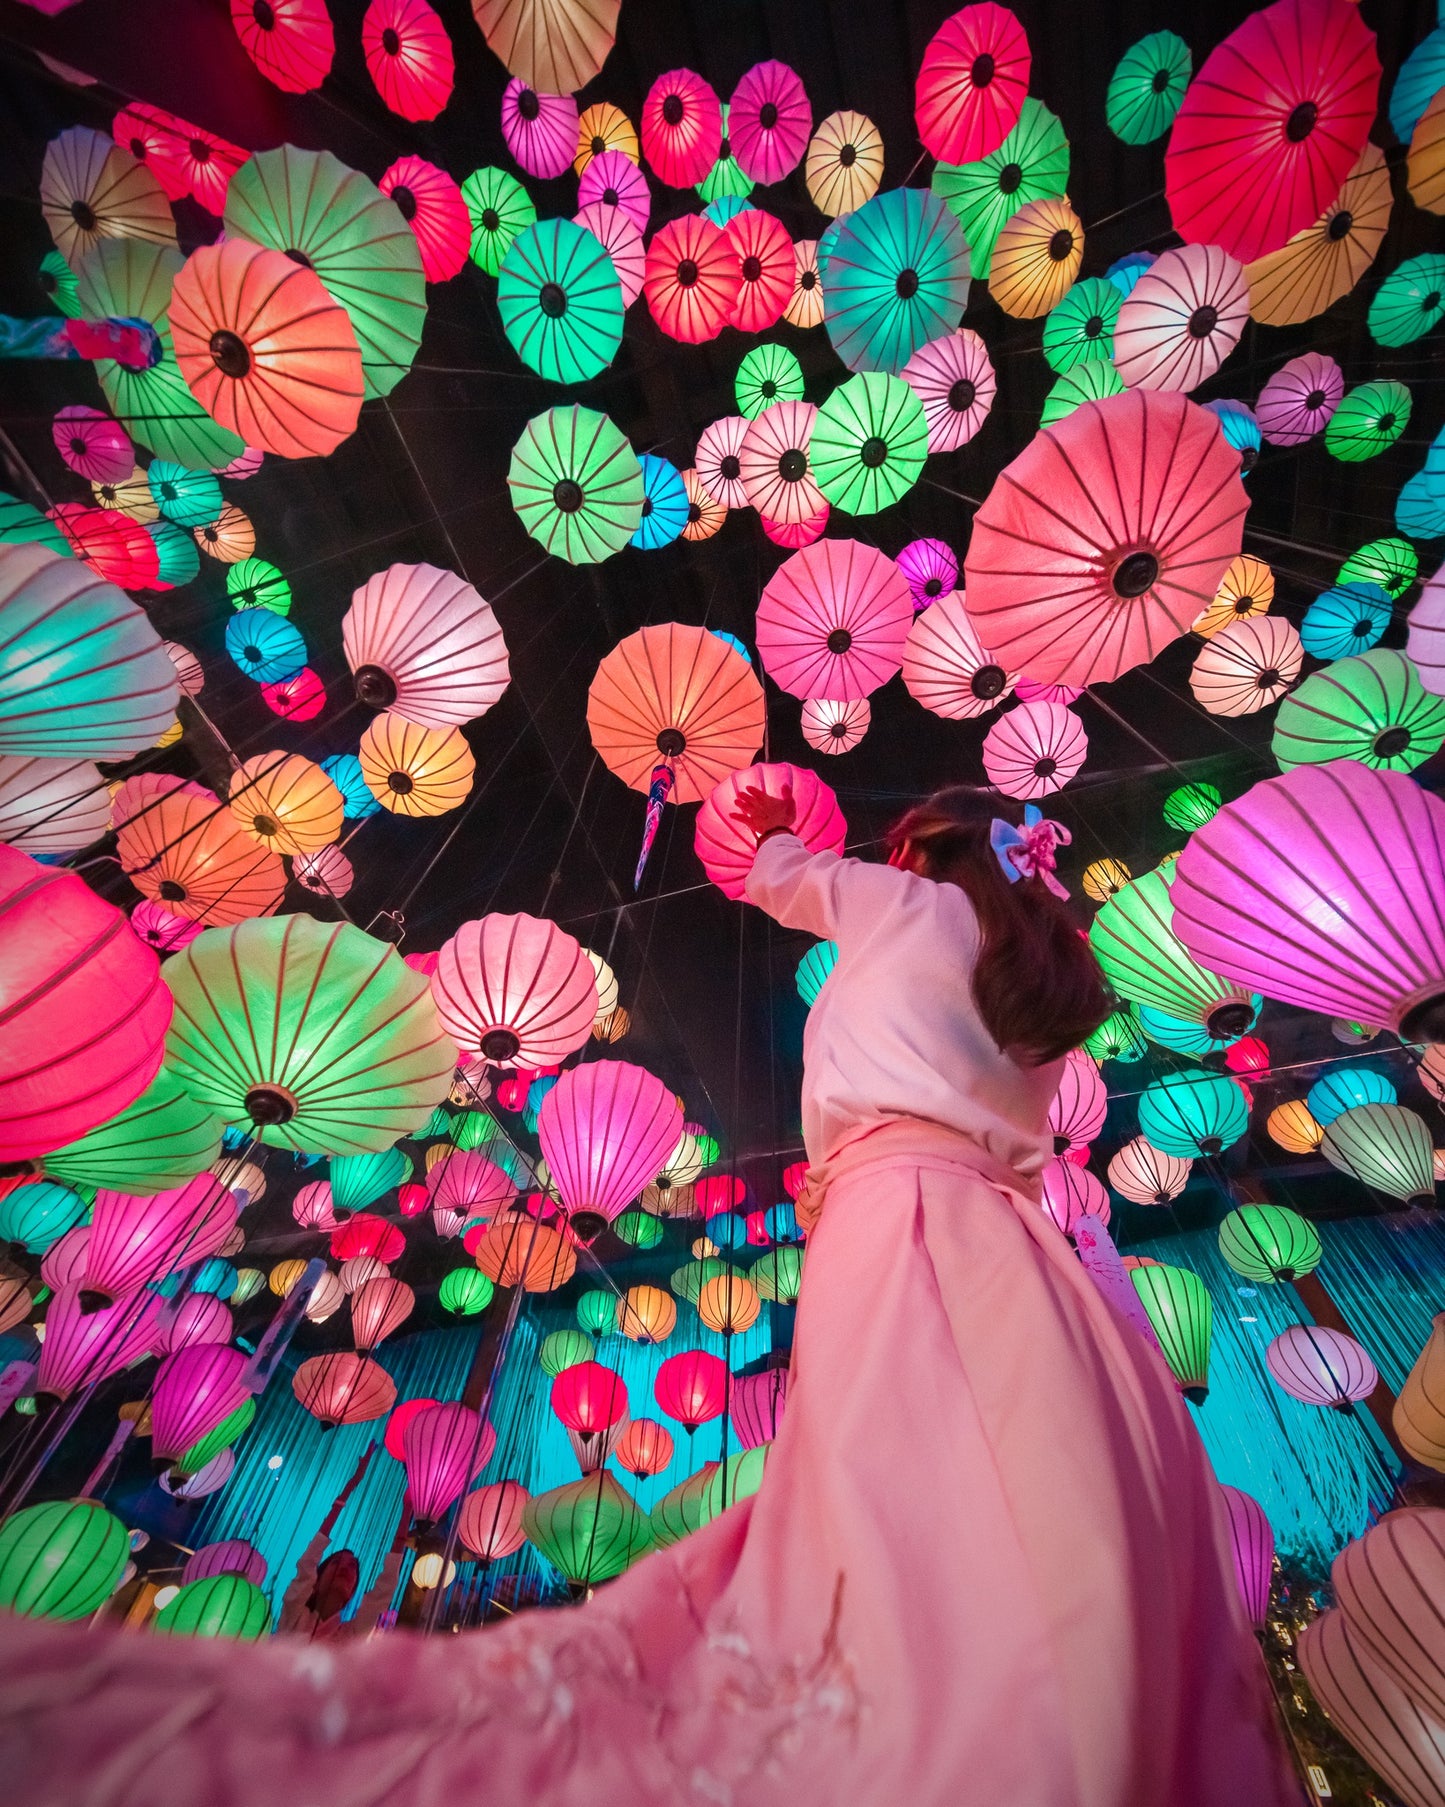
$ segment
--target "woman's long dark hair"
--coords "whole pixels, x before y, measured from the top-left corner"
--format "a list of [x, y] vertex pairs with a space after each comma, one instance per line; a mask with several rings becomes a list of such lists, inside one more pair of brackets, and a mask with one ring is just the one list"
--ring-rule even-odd
[[979, 926], [981, 946], [972, 977], [973, 996], [983, 1022], [998, 1046], [1023, 1065], [1044, 1065], [1079, 1045], [1106, 1018], [1111, 1007], [1100, 970], [1067, 905], [1038, 878], [1007, 879], [990, 844], [990, 823], [997, 814], [1013, 815], [997, 795], [962, 786], [940, 791], [902, 816], [887, 836], [891, 860], [911, 867], [930, 879], [957, 884], [969, 897]]

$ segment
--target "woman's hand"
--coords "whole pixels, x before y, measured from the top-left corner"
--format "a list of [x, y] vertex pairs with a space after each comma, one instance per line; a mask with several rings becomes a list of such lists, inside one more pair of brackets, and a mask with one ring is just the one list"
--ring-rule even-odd
[[772, 830], [791, 830], [796, 819], [796, 808], [790, 784], [786, 785], [780, 797], [775, 797], [758, 787], [749, 787], [738, 792], [732, 813], [733, 817], [756, 835], [759, 841]]

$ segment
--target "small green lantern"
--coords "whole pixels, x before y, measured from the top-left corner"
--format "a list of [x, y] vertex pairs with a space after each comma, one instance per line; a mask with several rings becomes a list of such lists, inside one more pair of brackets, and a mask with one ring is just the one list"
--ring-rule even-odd
[[1162, 813], [1167, 826], [1190, 833], [1203, 826], [1217, 814], [1223, 803], [1222, 795], [1216, 787], [1207, 783], [1185, 784], [1172, 792], [1165, 800]]
[[207, 1637], [228, 1637], [255, 1640], [270, 1627], [270, 1609], [262, 1590], [240, 1574], [226, 1573], [186, 1583], [157, 1615], [153, 1627], [158, 1633]]
[[648, 1212], [634, 1209], [623, 1212], [611, 1226], [620, 1239], [635, 1247], [645, 1250], [652, 1249], [663, 1241], [665, 1234], [664, 1226], [659, 1219]]
[[1212, 1301], [1202, 1282], [1191, 1270], [1160, 1263], [1132, 1268], [1130, 1277], [1158, 1338], [1165, 1360], [1189, 1403], [1202, 1406], [1208, 1393], [1208, 1368], [1212, 1330]]
[[553, 1378], [568, 1368], [591, 1360], [595, 1353], [595, 1341], [583, 1331], [568, 1327], [553, 1332], [544, 1339], [539, 1350], [539, 1362], [545, 1372]]
[[178, 1478], [186, 1478], [199, 1472], [223, 1450], [236, 1442], [252, 1424], [256, 1415], [256, 1404], [254, 1398], [246, 1398], [239, 1406], [208, 1433], [187, 1449], [172, 1465], [171, 1474]]
[[577, 1303], [576, 1314], [578, 1323], [583, 1331], [595, 1337], [605, 1336], [616, 1332], [616, 1318], [615, 1295], [609, 1290], [598, 1289], [584, 1293]]
[[474, 1316], [485, 1310], [494, 1296], [494, 1285], [491, 1279], [477, 1268], [461, 1267], [447, 1274], [442, 1281], [438, 1293], [439, 1302], [443, 1309], [459, 1316]]
[[1130, 1063], [1137, 1061], [1146, 1053], [1148, 1044], [1130, 1007], [1126, 1006], [1112, 1013], [1084, 1042], [1083, 1048], [1097, 1061], [1116, 1059]]
[[1219, 1226], [1218, 1243], [1221, 1255], [1232, 1270], [1244, 1278], [1262, 1284], [1290, 1281], [1308, 1274], [1318, 1266], [1323, 1252], [1320, 1237], [1312, 1224], [1291, 1209], [1267, 1204], [1245, 1204], [1230, 1212]]

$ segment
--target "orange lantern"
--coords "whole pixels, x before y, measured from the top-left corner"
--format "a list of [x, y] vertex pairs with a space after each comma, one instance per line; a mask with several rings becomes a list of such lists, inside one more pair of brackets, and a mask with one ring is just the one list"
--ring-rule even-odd
[[285, 889], [286, 874], [278, 856], [242, 829], [219, 799], [201, 787], [155, 774], [124, 782], [117, 793], [114, 806], [118, 859], [137, 888], [178, 916], [212, 925], [229, 925], [275, 912]]
[[746, 1331], [757, 1320], [761, 1307], [760, 1297], [750, 1281], [742, 1274], [729, 1271], [705, 1281], [699, 1291], [696, 1306], [699, 1317], [706, 1327], [726, 1337]]
[[665, 1341], [674, 1327], [677, 1313], [675, 1301], [669, 1293], [653, 1286], [641, 1285], [629, 1289], [617, 1299], [615, 1308], [617, 1328], [622, 1335], [640, 1344], [657, 1344]]
[[256, 545], [255, 529], [250, 519], [236, 504], [226, 503], [214, 521], [193, 529], [194, 537], [201, 552], [224, 564], [234, 564], [252, 555]]
[[315, 1356], [301, 1363], [292, 1379], [293, 1392], [304, 1409], [329, 1429], [345, 1424], [371, 1421], [384, 1417], [396, 1401], [396, 1384], [376, 1361], [352, 1352], [334, 1352]]
[[341, 831], [345, 803], [339, 790], [322, 768], [300, 755], [271, 751], [244, 761], [233, 776], [230, 792], [230, 813], [249, 835], [277, 854], [304, 855], [332, 845]]
[[631, 1419], [612, 1448], [613, 1458], [623, 1469], [639, 1479], [657, 1475], [670, 1464], [674, 1451], [674, 1441], [669, 1431], [657, 1421], [644, 1418]]
[[389, 711], [377, 717], [363, 734], [358, 751], [363, 777], [381, 806], [394, 814], [416, 817], [438, 816], [459, 806], [471, 792], [476, 764], [469, 745], [459, 730], [427, 729], [414, 724]]
[[528, 1292], [551, 1292], [566, 1284], [575, 1272], [577, 1260], [575, 1248], [558, 1231], [540, 1223], [525, 1213], [507, 1212], [480, 1238], [475, 1251], [476, 1265], [499, 1287], [521, 1286]]

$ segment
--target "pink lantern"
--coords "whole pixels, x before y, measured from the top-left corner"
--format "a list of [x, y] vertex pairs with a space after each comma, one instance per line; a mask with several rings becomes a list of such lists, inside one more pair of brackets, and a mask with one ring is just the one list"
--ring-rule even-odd
[[1238, 341], [1249, 313], [1249, 290], [1242, 266], [1215, 245], [1187, 245], [1164, 252], [1139, 279], [1120, 308], [1113, 334], [1115, 368], [1130, 389], [1190, 392], [1211, 377]]
[[378, 180], [379, 190], [393, 200], [415, 236], [425, 277], [430, 283], [453, 279], [467, 264], [470, 240], [470, 220], [459, 186], [445, 171], [419, 157], [408, 155], [396, 160]]
[[1406, 776], [1342, 760], [1260, 781], [1188, 838], [1171, 887], [1175, 932], [1198, 964], [1274, 999], [1352, 1021], [1390, 1026], [1409, 1042], [1445, 1041], [1445, 805]]
[[420, 1411], [439, 1402], [429, 1397], [419, 1397], [404, 1401], [396, 1405], [389, 1416], [383, 1438], [384, 1448], [398, 1461], [405, 1461], [404, 1438], [406, 1427]]
[[41, 1262], [41, 1280], [54, 1294], [64, 1290], [78, 1291], [83, 1281], [88, 1255], [90, 1224], [80, 1224], [64, 1233], [45, 1253]]
[[738, 330], [749, 334], [769, 329], [780, 319], [793, 294], [796, 278], [796, 259], [792, 239], [780, 221], [761, 209], [750, 207], [733, 217], [723, 230], [735, 263], [739, 283], [727, 322]]
[[202, 1546], [189, 1556], [182, 1570], [181, 1582], [183, 1586], [195, 1581], [230, 1574], [238, 1575], [260, 1588], [268, 1575], [266, 1558], [244, 1539], [229, 1539]]
[[747, 1188], [739, 1178], [729, 1175], [715, 1175], [698, 1180], [693, 1189], [695, 1209], [706, 1218], [733, 1211], [745, 1202]]
[[301, 886], [316, 895], [339, 899], [347, 895], [354, 881], [354, 870], [351, 861], [338, 845], [327, 846], [292, 856], [292, 875]]
[[285, 719], [301, 721], [311, 720], [321, 713], [326, 701], [325, 687], [312, 668], [304, 667], [291, 678], [259, 686], [262, 700], [271, 711]]
[[871, 708], [866, 698], [848, 702], [809, 700], [802, 705], [800, 726], [805, 740], [815, 751], [827, 755], [838, 755], [852, 750], [866, 734], [871, 721]]
[[395, 1382], [379, 1363], [349, 1351], [335, 1351], [309, 1358], [298, 1366], [292, 1380], [293, 1393], [303, 1408], [329, 1430], [344, 1424], [373, 1421], [387, 1415], [395, 1401]]
[[95, 1310], [107, 1306], [151, 1281], [216, 1255], [235, 1227], [239, 1208], [237, 1195], [213, 1174], [202, 1173], [182, 1187], [142, 1198], [103, 1189], [96, 1194], [85, 1281], [80, 1296], [82, 1309]]
[[1023, 669], [1038, 681], [1082, 684], [1111, 679], [1154, 656], [1212, 604], [1227, 566], [1239, 550], [1247, 502], [1237, 453], [1224, 438], [1216, 418], [1177, 393], [1133, 391], [1080, 407], [1041, 432], [1001, 473], [975, 518], [965, 564], [968, 608], [981, 638], [1010, 669]]
[[1224, 1060], [1226, 1070], [1251, 1080], [1269, 1072], [1271, 1064], [1271, 1056], [1268, 1046], [1261, 1038], [1247, 1035], [1226, 1050]]
[[1445, 1724], [1445, 1636], [1438, 1607], [1445, 1575], [1445, 1510], [1416, 1508], [1387, 1512], [1363, 1537], [1346, 1545], [1332, 1563], [1331, 1579], [1336, 1599], [1362, 1649], [1431, 1714]]
[[[826, 522], [828, 507], [808, 469], [808, 449], [817, 412], [816, 406], [802, 401], [785, 401], [773, 404], [745, 425], [737, 457], [744, 502], [756, 508], [764, 519], [765, 531], [780, 526], [800, 527], [820, 517]], [[705, 486], [719, 500], [723, 500], [704, 478]], [[701, 478], [701, 444], [699, 448], [699, 474]]]
[[1042, 1204], [1045, 1213], [1062, 1232], [1072, 1236], [1082, 1216], [1093, 1216], [1107, 1227], [1111, 1214], [1107, 1191], [1101, 1182], [1085, 1168], [1057, 1157], [1044, 1168], [1042, 1176]]
[[1038, 701], [1021, 704], [996, 721], [984, 739], [981, 756], [988, 778], [1004, 795], [1030, 801], [1063, 788], [1081, 768], [1087, 753], [1087, 737], [1081, 722], [1067, 707], [1055, 702]]
[[402, 1435], [408, 1497], [413, 1513], [424, 1528], [434, 1525], [484, 1469], [496, 1445], [496, 1431], [478, 1412], [459, 1403], [432, 1404], [410, 1416]]
[[646, 1070], [626, 1062], [600, 1060], [567, 1070], [544, 1098], [539, 1115], [538, 1136], [552, 1179], [579, 1237], [590, 1239], [617, 1216], [662, 1170], [681, 1135], [683, 1116], [676, 1098], [664, 1084]]
[[958, 562], [950, 547], [943, 541], [933, 538], [921, 538], [908, 543], [897, 556], [896, 564], [909, 585], [915, 610], [922, 610], [942, 596], [956, 590], [958, 583]]
[[[685, 214], [662, 227], [648, 244], [644, 269], [644, 291], [650, 311], [662, 331], [684, 343], [702, 343], [719, 335], [735, 302], [740, 279], [736, 260], [723, 231], [703, 214]], [[721, 512], [713, 532], [727, 513], [698, 480], [696, 472], [683, 472], [690, 498], [701, 510], [709, 500]], [[696, 529], [693, 537], [711, 537]]]
[[596, 200], [580, 207], [574, 218], [575, 223], [591, 233], [609, 254], [621, 288], [624, 308], [631, 306], [642, 290], [645, 271], [645, 253], [640, 230], [629, 215], [619, 206]]
[[361, 40], [368, 71], [387, 109], [410, 121], [432, 120], [445, 108], [454, 87], [454, 57], [450, 39], [440, 18], [426, 0], [372, 0], [362, 20]]
[[330, 1233], [330, 1251], [335, 1260], [344, 1262], [359, 1256], [370, 1256], [389, 1264], [399, 1259], [405, 1248], [405, 1239], [399, 1228], [373, 1213], [358, 1210]]
[[407, 1218], [419, 1216], [427, 1209], [430, 1203], [430, 1195], [425, 1185], [416, 1183], [407, 1183], [398, 1188], [398, 1206], [401, 1216]]
[[959, 165], [975, 162], [999, 148], [1017, 122], [1029, 86], [1031, 55], [1026, 34], [1013, 13], [989, 0], [964, 6], [941, 25], [925, 50], [916, 83], [915, 116], [920, 138], [928, 152], [939, 161]]
[[1339, 1608], [1323, 1612], [1305, 1627], [1297, 1642], [1299, 1663], [1311, 1690], [1336, 1727], [1409, 1807], [1436, 1807], [1445, 1796], [1445, 1729], [1419, 1696], [1400, 1687], [1392, 1674], [1370, 1656], [1351, 1616]]
[[502, 132], [508, 149], [525, 172], [537, 178], [548, 179], [563, 175], [570, 167], [576, 153], [578, 137], [578, 108], [574, 95], [540, 94], [515, 75], [504, 90], [501, 109]]
[[161, 904], [149, 899], [143, 899], [132, 908], [130, 920], [132, 930], [140, 940], [160, 954], [176, 952], [187, 945], [203, 931], [204, 924], [176, 916]]
[[610, 1429], [624, 1418], [628, 1409], [628, 1390], [620, 1375], [596, 1361], [583, 1361], [569, 1367], [554, 1377], [550, 1397], [552, 1410], [566, 1428], [585, 1440]]
[[329, 1232], [337, 1227], [331, 1187], [328, 1181], [321, 1180], [307, 1183], [299, 1189], [293, 1200], [292, 1211], [294, 1220], [302, 1229]]
[[429, 564], [393, 564], [358, 588], [342, 621], [343, 648], [360, 700], [371, 709], [384, 710], [422, 727], [444, 729], [459, 727], [484, 715], [501, 698], [511, 675], [501, 627], [490, 606], [466, 580]]
[[99, 410], [83, 405], [73, 405], [62, 408], [53, 418], [52, 436], [56, 449], [68, 467], [92, 483], [117, 484], [128, 478], [135, 466], [134, 447], [128, 435], [118, 422]]
[[558, 1061], [586, 1043], [598, 1010], [595, 972], [577, 940], [551, 922], [527, 915], [494, 914], [466, 923], [442, 946], [430, 984], [442, 1027], [464, 1052], [480, 1052], [489, 1061], [502, 1066], [538, 1066]]
[[223, 1300], [209, 1293], [188, 1292], [178, 1300], [168, 1301], [158, 1316], [155, 1354], [169, 1355], [197, 1344], [229, 1344], [235, 1331], [231, 1310]]
[[695, 467], [698, 477], [710, 495], [729, 509], [748, 507], [749, 501], [742, 479], [740, 454], [751, 423], [743, 416], [727, 416], [713, 422], [704, 431], [697, 444]]
[[771, 1367], [758, 1374], [738, 1376], [732, 1383], [731, 1408], [732, 1425], [744, 1449], [755, 1448], [774, 1439], [784, 1417], [789, 1376], [787, 1367]]
[[354, 1343], [358, 1353], [369, 1356], [383, 1340], [398, 1329], [410, 1315], [415, 1305], [415, 1295], [411, 1287], [396, 1278], [374, 1276], [351, 1292], [351, 1317]]
[[1089, 1145], [1102, 1127], [1107, 1113], [1107, 1092], [1099, 1069], [1090, 1056], [1076, 1049], [1066, 1059], [1056, 1094], [1049, 1108], [1047, 1123], [1054, 1140], [1055, 1153], [1062, 1155], [1064, 1150]]
[[1422, 593], [1408, 616], [1407, 654], [1416, 667], [1424, 688], [1434, 695], [1445, 694], [1445, 565], [1422, 585]]
[[764, 589], [757, 613], [756, 644], [769, 674], [783, 689], [803, 699], [847, 701], [869, 695], [899, 671], [913, 612], [910, 588], [895, 564], [875, 548], [850, 539], [828, 539], [801, 550], [779, 567]]
[[236, 457], [216, 471], [215, 475], [237, 481], [245, 480], [254, 475], [261, 467], [265, 454], [260, 448], [246, 447]]
[[728, 131], [734, 159], [750, 182], [767, 185], [783, 181], [801, 161], [812, 131], [813, 115], [803, 83], [794, 71], [781, 62], [770, 60], [755, 65], [739, 80], [729, 104]]
[[701, 182], [718, 158], [721, 142], [721, 109], [717, 95], [702, 77], [685, 68], [658, 75], [648, 92], [641, 112], [640, 131], [642, 154], [662, 182], [682, 189]]
[[727, 1394], [728, 1370], [720, 1358], [708, 1352], [696, 1349], [682, 1352], [662, 1361], [654, 1380], [654, 1397], [664, 1414], [682, 1423], [690, 1435], [701, 1424], [719, 1416], [723, 1410]]
[[101, 1310], [86, 1313], [82, 1308], [78, 1291], [59, 1291], [47, 1308], [35, 1392], [63, 1402], [77, 1387], [99, 1381], [151, 1353], [156, 1340], [158, 1319], [163, 1302], [158, 1295], [143, 1290]]
[[910, 695], [924, 707], [946, 719], [961, 720], [981, 716], [1007, 698], [1014, 686], [1014, 678], [982, 647], [967, 611], [963, 592], [953, 590], [916, 616], [907, 636], [902, 669], [904, 683]]
[[1057, 683], [1049, 684], [1042, 683], [1026, 674], [1020, 674], [1014, 688], [1020, 700], [1025, 702], [1042, 701], [1052, 702], [1067, 706], [1076, 701], [1083, 693], [1083, 689], [1077, 686]]
[[709, 878], [731, 899], [741, 900], [758, 849], [756, 834], [734, 816], [737, 800], [743, 789], [760, 789], [774, 798], [791, 789], [797, 811], [793, 831], [811, 852], [827, 851], [842, 854], [848, 829], [833, 790], [811, 770], [776, 762], [754, 765], [726, 775], [713, 790], [697, 814], [694, 839], [695, 850]]
[[157, 1371], [151, 1402], [153, 1456], [159, 1461], [172, 1462], [242, 1406], [251, 1394], [245, 1381], [250, 1359], [243, 1350], [219, 1343], [195, 1343], [167, 1355]]
[[1296, 1325], [1276, 1336], [1266, 1348], [1266, 1366], [1281, 1388], [1302, 1403], [1348, 1410], [1353, 1402], [1367, 1397], [1379, 1383], [1379, 1374], [1372, 1359], [1357, 1340], [1342, 1332], [1319, 1325]]
[[650, 213], [651, 198], [645, 174], [621, 151], [607, 150], [592, 158], [579, 179], [579, 207], [586, 208], [598, 203], [620, 209], [640, 234], [646, 229]]
[[427, 1174], [427, 1187], [433, 1207], [467, 1215], [492, 1217], [512, 1204], [517, 1196], [517, 1184], [508, 1174], [479, 1152], [470, 1150], [449, 1151]]
[[189, 194], [189, 180], [180, 151], [180, 121], [158, 109], [136, 101], [116, 113], [112, 127], [112, 136], [116, 144], [127, 150], [154, 176], [169, 200], [173, 201]]
[[971, 329], [961, 328], [923, 345], [912, 355], [901, 374], [922, 404], [928, 431], [929, 452], [954, 451], [975, 437], [991, 411], [998, 384], [984, 340]]
[[1255, 411], [1263, 438], [1273, 444], [1289, 447], [1305, 443], [1324, 430], [1344, 394], [1344, 375], [1334, 359], [1322, 353], [1308, 352], [1288, 361], [1271, 377], [1260, 392]]
[[794, 1162], [784, 1169], [782, 1175], [782, 1183], [783, 1189], [789, 1199], [796, 1202], [806, 1184], [809, 1165], [805, 1162]]
[[158, 1485], [163, 1492], [174, 1498], [188, 1501], [203, 1498], [218, 1491], [230, 1480], [235, 1468], [235, 1450], [227, 1446], [193, 1475], [175, 1478], [174, 1471], [166, 1471], [158, 1476]]
[[818, 513], [807, 520], [796, 523], [777, 522], [760, 513], [760, 523], [767, 538], [773, 543], [790, 550], [795, 550], [815, 543], [822, 538], [830, 515], [829, 505], [824, 501]]
[[1111, 1160], [1107, 1170], [1108, 1182], [1126, 1198], [1141, 1205], [1154, 1206], [1167, 1205], [1183, 1190], [1189, 1179], [1193, 1164], [1191, 1160], [1166, 1154], [1155, 1148], [1142, 1137], [1137, 1137], [1122, 1146]]
[[[342, 1263], [336, 1278], [346, 1296], [352, 1296], [371, 1280], [389, 1278], [389, 1269], [386, 1263], [371, 1255], [359, 1255], [350, 1258]], [[371, 1352], [363, 1349], [363, 1353]]]
[[458, 1537], [463, 1546], [485, 1564], [501, 1560], [517, 1551], [527, 1539], [522, 1514], [531, 1496], [520, 1483], [509, 1479], [479, 1488], [464, 1498], [458, 1517]]
[[1247, 1493], [1228, 1485], [1221, 1485], [1227, 1512], [1236, 1579], [1241, 1599], [1251, 1623], [1257, 1631], [1263, 1628], [1268, 1612], [1275, 1544], [1273, 1532], [1263, 1508]]

